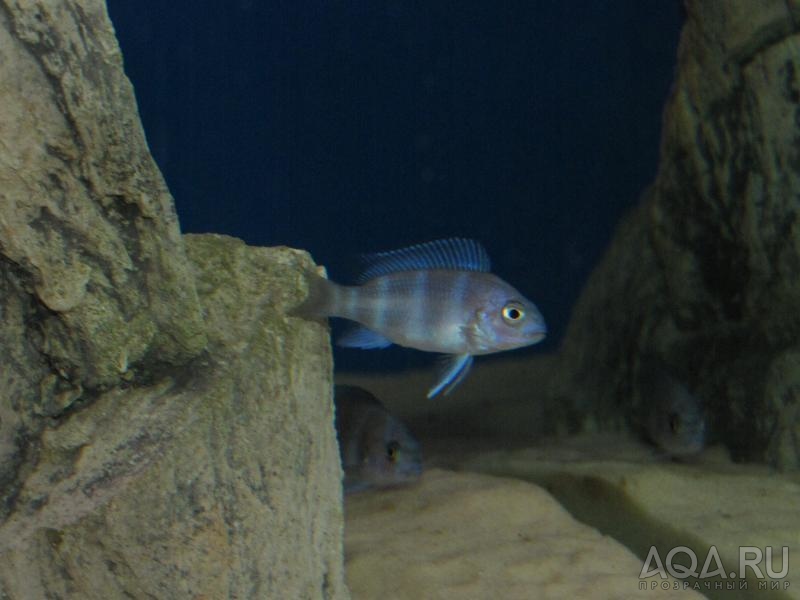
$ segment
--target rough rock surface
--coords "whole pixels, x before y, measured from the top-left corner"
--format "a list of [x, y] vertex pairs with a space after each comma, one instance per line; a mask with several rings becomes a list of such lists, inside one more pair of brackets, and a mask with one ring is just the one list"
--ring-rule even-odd
[[5, 353], [0, 365], [0, 382], [4, 391], [0, 409], [0, 485], [4, 487], [1, 518], [21, 474], [17, 472], [46, 420], [64, 415], [78, 401], [156, 368], [186, 363], [203, 349], [205, 341], [199, 307], [184, 253], [172, 199], [147, 149], [131, 86], [123, 73], [120, 53], [103, 2], [47, 2], [0, 2], [0, 306], [0, 343]]
[[319, 325], [300, 326], [284, 312], [301, 294], [300, 272], [311, 265], [306, 254], [288, 249], [249, 248], [239, 240], [217, 236], [188, 236], [187, 246], [205, 316], [209, 342], [208, 353], [184, 369], [164, 376], [149, 386], [114, 390], [100, 395], [93, 404], [44, 433], [40, 459], [21, 490], [12, 515], [0, 527], [0, 598], [346, 598], [341, 565], [341, 475], [332, 423], [331, 362], [326, 331]]
[[111, 25], [101, 0], [0, 1], [0, 348], [0, 597], [12, 599], [71, 598], [345, 598], [341, 550], [340, 468], [332, 421], [331, 358], [325, 328], [287, 317], [284, 310], [302, 294], [300, 273], [312, 265], [307, 255], [290, 249], [251, 249], [235, 239], [210, 236], [190, 238], [188, 259], [170, 195], [149, 154]]
[[643, 563], [617, 542], [574, 520], [546, 491], [528, 483], [482, 475], [431, 470], [418, 483], [408, 488], [347, 496], [345, 548], [348, 584], [354, 599], [390, 598], [395, 599], [501, 598], [505, 600], [527, 600], [531, 598], [700, 598], [695, 592], [661, 588], [641, 590], [638, 582]]
[[686, 0], [687, 21], [682, 34], [675, 85], [665, 111], [661, 161], [657, 177], [640, 206], [622, 223], [606, 257], [592, 276], [575, 311], [563, 349], [560, 376], [552, 395], [584, 418], [583, 428], [620, 428], [638, 400], [632, 385], [638, 359], [643, 353], [656, 354], [678, 372], [688, 386], [707, 402], [715, 429], [737, 459], [766, 460], [783, 468], [800, 468], [800, 354], [797, 343], [800, 326], [800, 112], [800, 1], [780, 0], [712, 2]]

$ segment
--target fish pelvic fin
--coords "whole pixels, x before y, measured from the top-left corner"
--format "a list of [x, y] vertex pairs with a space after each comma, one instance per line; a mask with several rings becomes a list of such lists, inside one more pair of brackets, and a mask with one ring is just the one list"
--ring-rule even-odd
[[435, 385], [428, 391], [427, 398], [432, 399], [442, 391], [447, 395], [460, 383], [461, 383], [469, 371], [473, 361], [473, 356], [469, 354], [462, 354], [458, 355], [450, 355], [445, 357], [439, 379]]
[[393, 345], [392, 341], [384, 336], [369, 329], [361, 325], [353, 325], [350, 329], [337, 339], [337, 345], [341, 347], [345, 347], [367, 349], [381, 349]]
[[332, 300], [337, 285], [320, 275], [314, 269], [307, 269], [304, 274], [308, 288], [308, 292], [306, 298], [300, 303], [288, 311], [288, 315], [311, 320], [318, 319], [323, 319], [327, 317], [331, 314]]

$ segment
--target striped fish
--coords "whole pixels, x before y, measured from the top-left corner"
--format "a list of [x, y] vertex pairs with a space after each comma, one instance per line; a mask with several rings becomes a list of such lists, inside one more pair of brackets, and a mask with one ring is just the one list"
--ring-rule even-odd
[[393, 343], [410, 348], [445, 354], [439, 379], [427, 394], [430, 399], [441, 392], [448, 393], [466, 376], [474, 356], [527, 346], [542, 340], [546, 334], [545, 322], [536, 306], [511, 286], [491, 273], [488, 255], [479, 242], [457, 238], [435, 241], [387, 252], [365, 255], [366, 268], [355, 287], [338, 285], [312, 272], [308, 273], [309, 293], [307, 299], [292, 313], [306, 318], [341, 317], [359, 324], [337, 341], [340, 346], [368, 349], [383, 348]]
[[420, 445], [403, 424], [390, 414], [380, 401], [367, 391], [357, 386], [336, 385], [334, 391], [336, 413], [335, 422], [344, 476], [344, 492], [349, 493], [375, 487], [387, 487], [410, 482], [418, 478], [422, 471], [422, 457]]

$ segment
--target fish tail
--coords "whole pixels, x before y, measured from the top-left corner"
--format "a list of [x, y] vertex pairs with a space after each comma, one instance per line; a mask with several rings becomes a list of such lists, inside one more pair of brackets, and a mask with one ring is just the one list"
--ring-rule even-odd
[[333, 302], [336, 296], [336, 290], [338, 286], [324, 277], [321, 276], [311, 269], [307, 269], [305, 273], [305, 278], [307, 282], [308, 292], [306, 298], [298, 305], [289, 310], [289, 315], [309, 319], [316, 319], [325, 318], [333, 314], [334, 310]]

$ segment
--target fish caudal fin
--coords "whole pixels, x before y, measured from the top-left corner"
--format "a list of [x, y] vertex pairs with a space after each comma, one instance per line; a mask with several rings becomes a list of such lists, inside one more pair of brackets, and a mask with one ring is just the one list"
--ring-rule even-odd
[[464, 378], [468, 372], [473, 361], [473, 356], [469, 354], [463, 354], [459, 355], [446, 356], [442, 366], [442, 370], [438, 382], [428, 391], [427, 398], [431, 399], [444, 390], [445, 395], [449, 394]]
[[307, 269], [305, 274], [308, 287], [308, 293], [304, 301], [292, 308], [289, 312], [290, 316], [295, 316], [307, 319], [319, 319], [328, 317], [332, 314], [331, 305], [333, 296], [335, 292], [336, 284], [321, 276], [311, 269]]

